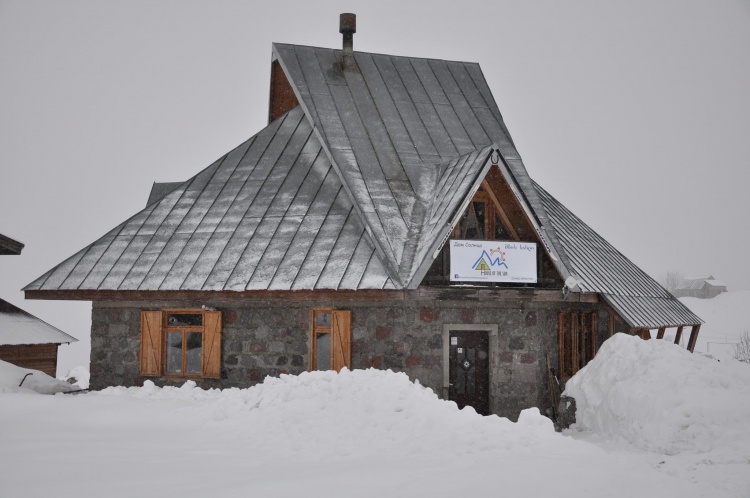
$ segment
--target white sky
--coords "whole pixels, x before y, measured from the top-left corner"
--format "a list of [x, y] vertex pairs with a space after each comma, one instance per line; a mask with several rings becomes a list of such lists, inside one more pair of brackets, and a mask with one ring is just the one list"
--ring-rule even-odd
[[[184, 181], [266, 125], [271, 41], [339, 48], [338, 13], [351, 11], [359, 15], [354, 50], [479, 62], [531, 176], [653, 277], [671, 269], [690, 275], [711, 273], [734, 290], [750, 287], [750, 265], [745, 261], [748, 244], [750, 125], [750, 4], [747, 0], [690, 1], [541, 1], [275, 1], [259, 6], [247, 1], [0, 1], [0, 233], [27, 244], [21, 257], [0, 257], [0, 296], [79, 338], [89, 336], [90, 303], [25, 301], [19, 289], [144, 207], [153, 181]], [[61, 354], [70, 367], [88, 354], [80, 347]]]

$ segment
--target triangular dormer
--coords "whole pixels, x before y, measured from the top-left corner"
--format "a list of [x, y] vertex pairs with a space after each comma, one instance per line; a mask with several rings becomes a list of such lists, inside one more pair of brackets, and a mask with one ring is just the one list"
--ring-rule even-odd
[[[560, 262], [561, 258], [542, 229], [538, 218], [523, 194], [497, 148], [490, 146], [462, 160], [454, 160], [441, 169], [442, 173], [431, 208], [424, 225], [417, 259], [421, 259], [413, 274], [409, 287], [414, 288], [420, 285], [447, 285], [451, 283], [449, 270], [450, 262], [449, 240], [473, 240], [534, 243], [537, 248], [537, 275], [534, 281], [536, 287], [560, 288], [569, 274]], [[518, 284], [491, 284], [517, 286]]]

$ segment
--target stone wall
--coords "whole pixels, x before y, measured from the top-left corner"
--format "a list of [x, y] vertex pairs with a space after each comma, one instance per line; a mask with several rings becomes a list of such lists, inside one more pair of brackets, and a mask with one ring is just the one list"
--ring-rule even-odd
[[[202, 387], [247, 387], [262, 381], [266, 375], [295, 374], [308, 370], [311, 309], [325, 307], [352, 310], [352, 366], [356, 369], [372, 367], [404, 372], [441, 396], [447, 395], [443, 390], [443, 331], [451, 325], [488, 324], [497, 326], [497, 335], [490, 335], [490, 405], [492, 413], [516, 419], [521, 409], [536, 406], [543, 410], [551, 404], [547, 383], [545, 353], [549, 351], [553, 365], [557, 366], [557, 313], [562, 309], [592, 310], [599, 306], [595, 304], [559, 302], [488, 302], [399, 300], [395, 301], [348, 301], [311, 302], [235, 301], [199, 302], [134, 302], [100, 301], [94, 303], [92, 321], [91, 385], [95, 390], [110, 385], [138, 386], [146, 379], [139, 375], [140, 313], [144, 309], [199, 308], [203, 304], [223, 311], [222, 342], [222, 379], [198, 381]], [[159, 385], [183, 383], [160, 378], [150, 378]], [[599, 319], [599, 331], [606, 322]]]

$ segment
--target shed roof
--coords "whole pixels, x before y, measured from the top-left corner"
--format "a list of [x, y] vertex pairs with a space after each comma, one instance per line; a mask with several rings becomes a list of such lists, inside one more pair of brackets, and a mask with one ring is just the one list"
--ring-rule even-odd
[[9, 345], [44, 344], [57, 344], [77, 342], [77, 339], [48, 324], [40, 319], [0, 298], [0, 346]]
[[0, 234], [0, 255], [20, 255], [24, 246], [24, 244], [4, 235]]
[[[452, 226], [490, 166], [497, 163], [563, 278], [580, 273], [584, 283], [580, 289], [615, 296], [633, 296], [676, 301], [665, 290], [560, 205], [531, 180], [512, 141], [478, 64], [355, 52], [352, 64], [343, 64], [340, 50], [274, 43], [273, 52], [300, 104], [197, 175], [168, 192], [155, 193], [145, 209], [29, 285], [25, 290], [134, 290], [145, 291], [188, 290], [417, 289], [435, 254], [448, 237]], [[673, 323], [666, 309], [655, 307], [650, 327]]]
[[665, 289], [564, 206], [536, 183], [536, 188], [546, 208], [551, 224], [565, 249], [570, 266], [571, 273], [577, 276], [580, 281], [580, 290], [599, 293], [631, 327], [642, 328], [642, 327], [691, 325], [702, 323], [700, 319]]

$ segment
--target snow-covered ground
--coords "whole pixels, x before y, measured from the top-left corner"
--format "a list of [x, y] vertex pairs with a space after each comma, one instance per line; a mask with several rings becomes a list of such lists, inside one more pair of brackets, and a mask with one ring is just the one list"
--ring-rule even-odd
[[[750, 496], [750, 449], [746, 432], [735, 432], [750, 416], [747, 405], [750, 366], [711, 361], [662, 342], [615, 336], [612, 349], [605, 343], [596, 359], [573, 382], [583, 393], [580, 424], [563, 435], [554, 432], [551, 422], [534, 409], [523, 412], [517, 424], [495, 416], [481, 417], [470, 409], [458, 410], [454, 403], [439, 400], [433, 392], [391, 371], [315, 372], [269, 379], [254, 388], [204, 391], [189, 382], [180, 388], [158, 388], [149, 383], [142, 388], [113, 388], [86, 394], [45, 396], [9, 390], [0, 395], [0, 496], [17, 497], [247, 496], [376, 497], [536, 496], [615, 497], [650, 496]], [[21, 372], [2, 367], [3, 385], [13, 386]], [[607, 349], [624, 350], [621, 355], [607, 353]], [[660, 435], [662, 426], [673, 432]]]
[[[746, 330], [750, 331], [750, 290], [725, 292], [711, 299], [703, 299], [686, 297], [679, 300], [705, 321], [701, 328], [695, 350], [707, 353], [721, 360], [733, 358], [734, 350], [732, 345], [737, 343], [741, 334]], [[687, 341], [688, 334], [683, 334], [683, 342]]]

